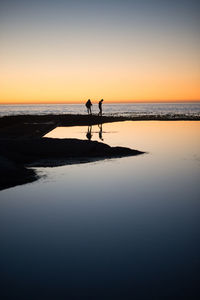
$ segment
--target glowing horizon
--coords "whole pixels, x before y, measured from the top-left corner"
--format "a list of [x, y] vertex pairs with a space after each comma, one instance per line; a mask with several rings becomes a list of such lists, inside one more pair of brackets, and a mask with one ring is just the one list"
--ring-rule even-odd
[[200, 43], [198, 35], [199, 18], [198, 13], [199, 4], [195, 1], [175, 0], [171, 4], [164, 1], [157, 2], [153, 0], [117, 1], [76, 1], [43, 1], [45, 2], [19, 0], [16, 5], [14, 0], [0, 4], [0, 32], [2, 44], [0, 51], [0, 84], [0, 104], [81, 103], [90, 98], [94, 102], [104, 98], [107, 103], [113, 102], [177, 102], [200, 101]]
[[[112, 101], [108, 101], [104, 100], [104, 105], [107, 104], [112, 104], [125, 103], [129, 104], [134, 103], [174, 103], [200, 103], [200, 100], [158, 100], [156, 101], [152, 100], [146, 101], [148, 100], [142, 100], [128, 101], [124, 100], [118, 101], [114, 100]], [[41, 101], [29, 102], [31, 101], [25, 102], [11, 102], [13, 101], [7, 102], [0, 102], [0, 105], [33, 105], [42, 104], [40, 105], [49, 104], [61, 104], [59, 105], [66, 104], [83, 104], [86, 102], [87, 98], [86, 98], [81, 101], [62, 101], [64, 102], [58, 101], [46, 101], [48, 102]], [[91, 99], [91, 100], [93, 104], [98, 104], [100, 98], [98, 99]]]

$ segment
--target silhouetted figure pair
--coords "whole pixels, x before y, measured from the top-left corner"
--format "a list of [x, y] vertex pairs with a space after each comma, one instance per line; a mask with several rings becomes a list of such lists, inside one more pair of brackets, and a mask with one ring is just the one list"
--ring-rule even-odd
[[102, 116], [102, 102], [105, 100], [101, 99], [98, 104], [99, 108], [99, 114], [97, 115]]
[[90, 99], [88, 99], [88, 100], [85, 105], [86, 105], [87, 110], [88, 114], [92, 114], [92, 109], [91, 111], [92, 104]]

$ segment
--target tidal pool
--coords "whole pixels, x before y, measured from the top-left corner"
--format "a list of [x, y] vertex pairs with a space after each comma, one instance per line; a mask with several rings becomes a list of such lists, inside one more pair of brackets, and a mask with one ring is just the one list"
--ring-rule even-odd
[[37, 171], [43, 176], [39, 181], [9, 189], [0, 192], [0, 256], [1, 294], [5, 294], [2, 299], [157, 299], [199, 299], [198, 288], [200, 273], [200, 181], [200, 122], [186, 121], [130, 121], [100, 125], [91, 127], [59, 127], [45, 136], [63, 138], [73, 137], [83, 139], [88, 138], [88, 130], [92, 140], [100, 140], [112, 146], [124, 146], [148, 152], [144, 155], [52, 168], [38, 168]]

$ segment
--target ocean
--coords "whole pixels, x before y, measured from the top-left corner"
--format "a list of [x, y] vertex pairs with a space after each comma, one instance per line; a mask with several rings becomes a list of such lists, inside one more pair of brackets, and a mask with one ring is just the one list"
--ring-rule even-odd
[[[200, 116], [200, 102], [174, 103], [123, 103], [107, 104], [105, 100], [103, 107], [103, 114], [106, 115], [130, 116], [161, 115], [168, 115], [172, 116], [176, 114], [188, 116]], [[15, 115], [20, 115], [29, 114], [33, 115], [60, 114], [86, 114], [86, 108], [84, 104], [43, 104], [21, 105], [0, 105], [0, 117], [4, 116]], [[94, 113], [98, 113], [98, 104], [94, 103], [92, 109]]]

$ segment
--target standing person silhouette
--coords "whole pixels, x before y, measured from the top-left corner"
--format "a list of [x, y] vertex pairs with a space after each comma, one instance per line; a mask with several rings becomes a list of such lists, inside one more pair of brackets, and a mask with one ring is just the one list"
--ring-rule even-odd
[[98, 115], [102, 116], [102, 102], [105, 100], [101, 99], [98, 104], [99, 108], [99, 114]]
[[88, 114], [92, 114], [91, 108], [92, 106], [91, 100], [89, 98], [88, 100], [85, 105], [86, 105], [87, 110]]

